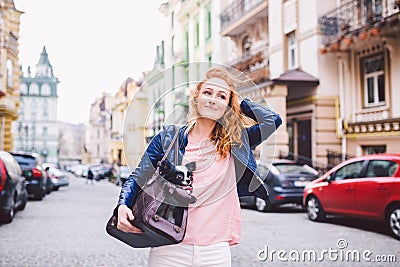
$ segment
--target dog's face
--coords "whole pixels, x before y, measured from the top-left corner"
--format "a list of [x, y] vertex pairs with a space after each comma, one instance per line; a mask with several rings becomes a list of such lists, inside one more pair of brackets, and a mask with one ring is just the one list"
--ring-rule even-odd
[[195, 170], [196, 166], [195, 162], [191, 162], [184, 165], [175, 166], [168, 161], [166, 159], [165, 161], [159, 162], [160, 171], [160, 175], [171, 183], [185, 187], [188, 186], [192, 186], [193, 176], [193, 171]]

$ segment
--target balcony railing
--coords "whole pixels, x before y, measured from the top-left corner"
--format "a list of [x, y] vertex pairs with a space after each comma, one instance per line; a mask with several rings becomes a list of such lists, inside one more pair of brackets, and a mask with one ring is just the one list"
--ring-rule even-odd
[[357, 31], [363, 28], [368, 28], [375, 24], [383, 22], [391, 16], [400, 12], [400, 0], [350, 0], [342, 5], [320, 17], [318, 21], [323, 38], [322, 42], [326, 44], [339, 38], [339, 37], [351, 32]]
[[265, 0], [234, 0], [232, 4], [231, 4], [223, 10], [220, 17], [221, 23], [221, 28], [222, 30], [239, 18], [240, 18], [244, 15], [263, 2], [267, 1]]
[[361, 122], [354, 122], [345, 123], [344, 128], [345, 135], [346, 134], [366, 134], [375, 133], [396, 132], [400, 132], [400, 118], [398, 117], [389, 117], [389, 118], [382, 120], [369, 121]]
[[229, 65], [238, 70], [247, 74], [254, 82], [258, 82], [269, 77], [269, 69], [268, 44], [265, 44], [250, 50], [249, 53], [241, 56], [228, 63]]

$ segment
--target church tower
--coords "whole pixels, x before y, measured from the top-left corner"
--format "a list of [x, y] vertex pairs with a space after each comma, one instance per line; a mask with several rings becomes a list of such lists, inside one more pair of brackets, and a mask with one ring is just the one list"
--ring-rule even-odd
[[18, 132], [14, 136], [16, 137], [14, 149], [16, 150], [39, 153], [43, 158], [43, 162], [58, 163], [59, 140], [58, 142], [59, 132], [57, 122], [57, 107], [58, 95], [57, 88], [59, 81], [53, 74], [53, 68], [51, 64], [45, 47], [43, 47], [38, 63], [36, 65], [36, 72], [33, 77], [29, 66], [28, 68], [27, 75], [22, 75], [20, 87], [20, 98], [21, 104], [19, 112], [19, 118], [17, 128]]

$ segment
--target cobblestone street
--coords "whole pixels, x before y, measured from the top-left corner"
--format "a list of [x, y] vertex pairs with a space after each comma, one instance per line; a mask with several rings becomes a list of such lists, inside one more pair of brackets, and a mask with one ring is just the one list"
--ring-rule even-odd
[[[117, 200], [120, 188], [106, 181], [97, 182], [93, 185], [86, 185], [84, 179], [70, 175], [70, 185], [50, 194], [42, 201], [36, 201], [30, 200], [25, 210], [17, 213], [12, 224], [0, 225], [0, 266], [38, 266], [43, 267], [54, 266], [146, 266], [148, 249], [133, 249], [108, 236], [105, 231], [105, 224], [112, 211]], [[318, 263], [310, 261], [296, 262], [291, 261], [283, 262], [279, 261], [276, 254], [272, 263], [270, 258], [265, 261], [259, 261], [256, 254], [267, 246], [269, 250], [284, 250], [288, 252], [292, 250], [315, 250], [319, 252], [330, 248], [337, 249], [337, 239], [344, 238], [348, 244], [348, 249], [361, 251], [370, 250], [374, 254], [395, 255], [399, 262], [400, 250], [399, 242], [387, 234], [381, 225], [375, 223], [361, 222], [350, 220], [331, 220], [327, 223], [315, 223], [308, 221], [304, 213], [297, 209], [289, 209], [271, 213], [261, 213], [253, 210], [243, 209], [243, 224], [242, 239], [240, 245], [232, 247], [232, 267], [275, 266], [314, 266]], [[322, 266], [398, 266], [393, 262], [389, 263], [331, 261], [326, 257]]]

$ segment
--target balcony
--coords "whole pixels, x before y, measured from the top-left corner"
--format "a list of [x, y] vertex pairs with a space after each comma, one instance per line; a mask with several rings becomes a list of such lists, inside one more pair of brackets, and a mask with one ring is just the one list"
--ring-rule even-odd
[[381, 133], [383, 134], [392, 132], [399, 134], [400, 132], [400, 118], [387, 118], [389, 119], [371, 121], [359, 122], [345, 123], [343, 128], [346, 135], [354, 135], [373, 134], [377, 134]]
[[232, 67], [240, 71], [245, 73], [256, 83], [261, 82], [269, 78], [269, 62], [267, 53], [268, 49], [268, 45], [263, 45], [249, 51], [249, 54], [243, 55], [228, 63]]
[[234, 0], [233, 3], [228, 6], [222, 11], [220, 16], [221, 26], [221, 33], [223, 36], [230, 35], [235, 35], [245, 30], [240, 27], [245, 27], [244, 22], [250, 19], [254, 20], [254, 24], [257, 18], [267, 16], [267, 0]]
[[330, 45], [336, 43], [347, 35], [357, 35], [361, 41], [363, 39], [362, 33], [372, 28], [384, 29], [388, 31], [397, 31], [394, 29], [390, 29], [395, 25], [399, 25], [399, 17], [395, 15], [400, 14], [400, 0], [350, 0], [342, 5], [322, 16], [318, 20], [318, 22], [322, 36], [322, 45]]
[[371, 109], [364, 109], [356, 111], [354, 115], [354, 119], [349, 122], [345, 121], [343, 127], [344, 133], [348, 135], [355, 134], [366, 134], [379, 133], [396, 132], [400, 132], [400, 117], [391, 117], [389, 114], [389, 109], [386, 107], [378, 107]]

